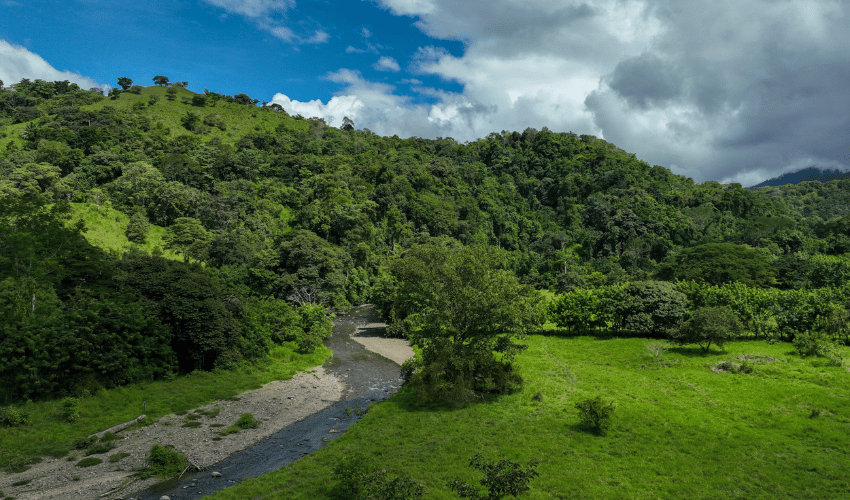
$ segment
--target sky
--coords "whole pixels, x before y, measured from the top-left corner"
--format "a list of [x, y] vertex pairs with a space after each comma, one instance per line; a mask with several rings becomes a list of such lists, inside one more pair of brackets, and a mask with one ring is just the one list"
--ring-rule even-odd
[[172, 81], [189, 81], [189, 90], [248, 95], [262, 102], [278, 103], [291, 114], [322, 118], [337, 127], [345, 117], [381, 136], [451, 137], [463, 143], [501, 132], [530, 128], [595, 135], [653, 165], [661, 165], [697, 181], [739, 182], [745, 186], [808, 166], [850, 170], [850, 3], [846, 0], [711, 0], [592, 1], [546, 0], [155, 0], [129, 2], [122, 0], [0, 0], [0, 78], [7, 86], [22, 79], [71, 80], [85, 88], [117, 86], [117, 77], [130, 77], [136, 84], [151, 85], [153, 76], [165, 75]]

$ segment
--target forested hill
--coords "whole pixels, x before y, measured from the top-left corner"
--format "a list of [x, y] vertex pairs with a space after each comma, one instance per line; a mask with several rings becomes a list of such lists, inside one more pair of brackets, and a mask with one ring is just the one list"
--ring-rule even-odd
[[796, 171], [784, 174], [778, 177], [772, 178], [750, 187], [750, 189], [755, 189], [770, 186], [780, 186], [790, 184], [796, 184], [808, 181], [816, 181], [825, 182], [843, 179], [850, 177], [850, 172], [846, 172], [832, 169], [821, 169], [814, 167], [810, 167]]
[[[24, 81], [0, 91], [0, 312], [8, 347], [53, 330], [66, 335], [40, 360], [17, 368], [4, 357], [3, 387], [18, 388], [14, 396], [56, 393], [97, 372], [98, 383], [113, 384], [162, 376], [175, 370], [206, 369], [264, 355], [270, 342], [301, 341], [307, 347], [321, 330], [322, 316], [306, 306], [342, 308], [372, 300], [392, 286], [386, 266], [412, 245], [438, 237], [503, 249], [508, 265], [526, 284], [559, 291], [639, 280], [701, 277], [703, 269], [677, 266], [688, 252], [719, 253], [747, 266], [727, 270], [726, 279], [779, 288], [827, 286], [849, 274], [843, 255], [850, 247], [850, 181], [812, 182], [753, 190], [711, 182], [697, 184], [592, 136], [535, 129], [496, 133], [469, 144], [447, 139], [380, 137], [349, 122], [341, 129], [330, 127], [322, 120], [289, 115], [277, 105], [259, 105], [247, 95], [193, 94], [180, 84], [116, 89], [108, 97], [65, 82]], [[94, 247], [91, 222], [79, 216], [91, 208], [116, 219], [113, 239], [127, 251], [112, 252]], [[91, 373], [71, 361], [50, 372], [51, 359], [65, 359], [68, 348], [92, 350], [94, 345], [115, 345], [92, 354]], [[149, 252], [151, 228], [166, 228], [161, 247]], [[172, 251], [178, 260], [164, 260], [162, 250]]]

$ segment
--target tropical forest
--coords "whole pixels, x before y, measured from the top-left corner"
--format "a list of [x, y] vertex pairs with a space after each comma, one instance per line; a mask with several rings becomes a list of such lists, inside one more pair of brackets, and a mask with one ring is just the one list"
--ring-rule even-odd
[[[405, 341], [415, 354], [399, 365], [399, 391], [355, 414], [356, 424], [326, 445], [278, 469], [217, 491], [212, 498], [397, 499], [430, 498], [850, 498], [850, 178], [751, 188], [683, 177], [591, 135], [551, 130], [496, 131], [475, 142], [379, 136], [346, 118], [340, 128], [243, 95], [227, 96], [158, 75], [141, 86], [124, 77], [108, 94], [64, 81], [23, 80], [0, 89], [0, 498], [43, 498], [34, 470], [48, 461], [77, 462], [85, 452], [117, 468], [120, 458], [94, 448], [90, 436], [144, 414], [134, 429], [334, 361], [328, 342], [341, 318], [367, 303], [386, 326], [383, 337]], [[150, 449], [147, 467], [167, 462]], [[179, 466], [159, 478], [187, 471]], [[158, 449], [178, 456], [180, 447]], [[132, 498], [119, 490], [108, 498]]]

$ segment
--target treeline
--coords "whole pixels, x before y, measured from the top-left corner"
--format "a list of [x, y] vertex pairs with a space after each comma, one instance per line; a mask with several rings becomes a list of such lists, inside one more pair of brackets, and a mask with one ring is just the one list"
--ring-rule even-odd
[[[55, 331], [74, 331], [70, 312], [89, 299], [112, 306], [123, 323], [98, 327], [120, 339], [133, 339], [132, 330], [167, 337], [170, 353], [145, 347], [145, 335], [120, 350], [137, 353], [139, 370], [89, 369], [93, 362], [68, 361], [68, 368], [57, 368], [51, 387], [21, 386], [27, 380], [51, 379], [38, 369], [6, 369], [4, 387], [23, 387], [16, 394], [46, 394], [70, 389], [86, 376], [106, 385], [194, 369], [208, 369], [262, 356], [270, 343], [302, 339], [305, 346], [321, 337], [324, 328], [301, 303], [340, 309], [384, 297], [397, 284], [389, 270], [413, 246], [448, 238], [464, 246], [487, 245], [504, 251], [503, 267], [534, 287], [572, 293], [641, 282], [701, 279], [714, 286], [738, 281], [753, 289], [798, 290], [840, 286], [850, 270], [844, 254], [850, 250], [850, 179], [748, 190], [737, 184], [700, 183], [647, 163], [594, 136], [531, 129], [497, 133], [465, 145], [447, 137], [434, 140], [378, 136], [347, 121], [339, 130], [319, 119], [290, 116], [278, 106], [259, 105], [248, 96], [191, 93], [184, 85], [140, 87], [125, 79], [107, 96], [64, 82], [23, 81], [0, 90], [0, 199], [3, 204], [0, 277], [15, 298], [4, 301], [4, 338], [25, 339], [42, 295], [58, 302], [62, 318]], [[111, 207], [132, 217], [127, 236], [142, 245], [152, 224], [167, 228], [165, 247], [181, 254], [185, 262], [172, 262], [136, 251], [110, 256], [87, 244], [59, 201]], [[18, 343], [3, 340], [4, 368], [39, 356], [61, 360], [62, 347], [53, 354], [15, 354]], [[139, 303], [147, 323], [131, 323]], [[27, 251], [44, 259], [44, 265], [25, 257]], [[61, 240], [55, 257], [48, 243]]]
[[737, 282], [715, 285], [694, 281], [665, 282], [661, 281], [629, 282], [595, 288], [577, 289], [558, 296], [551, 302], [549, 309], [550, 319], [571, 334], [588, 333], [604, 333], [622, 336], [665, 336], [674, 331], [700, 308], [728, 308], [743, 326], [739, 338], [759, 338], [771, 341], [793, 341], [798, 335], [810, 332], [822, 332], [834, 340], [850, 345], [850, 320], [847, 282], [838, 287], [797, 290], [781, 290], [773, 288], [756, 288]]

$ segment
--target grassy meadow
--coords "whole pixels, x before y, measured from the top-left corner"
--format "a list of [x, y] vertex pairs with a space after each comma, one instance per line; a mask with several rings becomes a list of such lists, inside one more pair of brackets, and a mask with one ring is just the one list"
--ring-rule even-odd
[[[850, 478], [846, 475], [850, 449], [850, 375], [846, 367], [829, 367], [821, 360], [799, 357], [791, 345], [749, 341], [735, 342], [704, 356], [699, 348], [673, 348], [656, 359], [648, 352], [646, 339], [610, 339], [534, 335], [516, 363], [526, 382], [523, 391], [460, 409], [420, 405], [412, 393], [404, 389], [387, 401], [374, 405], [363, 419], [327, 447], [284, 468], [212, 495], [215, 500], [251, 498], [325, 498], [336, 481], [332, 470], [342, 457], [358, 451], [370, 456], [389, 473], [409, 476], [425, 486], [425, 499], [457, 498], [446, 485], [456, 476], [476, 485], [481, 476], [466, 465], [470, 456], [480, 451], [489, 459], [507, 458], [521, 462], [540, 458], [539, 473], [523, 499], [571, 498], [618, 499], [686, 498], [703, 499], [729, 498], [812, 499], [850, 498]], [[597, 394], [616, 403], [612, 428], [601, 436], [581, 427], [574, 403]], [[714, 365], [743, 355], [770, 356], [750, 362], [754, 370], [749, 374], [712, 371]], [[539, 391], [542, 402], [532, 400]]]
[[73, 441], [138, 417], [143, 414], [147, 415], [146, 423], [151, 423], [161, 417], [179, 411], [186, 411], [216, 400], [226, 399], [245, 391], [258, 388], [271, 381], [290, 379], [296, 373], [321, 364], [331, 355], [331, 351], [321, 346], [313, 354], [299, 354], [294, 343], [274, 347], [268, 360], [254, 365], [246, 364], [234, 370], [197, 371], [171, 380], [125, 386], [101, 391], [95, 395], [80, 398], [80, 420], [72, 424], [62, 419], [59, 408], [60, 400], [53, 400], [27, 403], [20, 407], [29, 415], [29, 424], [21, 427], [0, 427], [0, 470], [10, 471], [25, 462], [45, 456], [63, 457], [71, 448]]
[[156, 249], [161, 250], [164, 258], [183, 261], [183, 256], [171, 250], [164, 250], [163, 238], [167, 232], [165, 228], [151, 224], [144, 244], [130, 243], [125, 234], [130, 217], [125, 214], [106, 205], [97, 206], [93, 203], [71, 203], [74, 216], [72, 220], [82, 219], [87, 229], [83, 234], [89, 243], [106, 251], [121, 255], [124, 251], [134, 248], [138, 248], [148, 253], [152, 253]]

